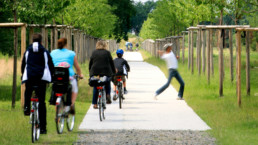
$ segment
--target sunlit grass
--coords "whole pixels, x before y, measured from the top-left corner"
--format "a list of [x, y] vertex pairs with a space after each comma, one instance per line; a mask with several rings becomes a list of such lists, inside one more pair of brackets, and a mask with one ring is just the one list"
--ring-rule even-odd
[[[185, 90], [184, 97], [186, 101], [194, 110], [213, 130], [207, 131], [217, 139], [217, 144], [230, 145], [251, 145], [258, 144], [258, 76], [258, 52], [251, 52], [250, 59], [251, 57], [251, 70], [250, 74], [251, 86], [251, 92], [250, 96], [246, 96], [245, 79], [245, 53], [243, 49], [242, 56], [242, 70], [241, 74], [242, 78], [241, 82], [242, 88], [242, 106], [243, 107], [239, 108], [237, 103], [236, 88], [236, 84], [235, 79], [232, 83], [230, 80], [229, 61], [229, 51], [225, 49], [225, 69], [224, 90], [223, 97], [219, 97], [219, 83], [218, 64], [218, 60], [217, 52], [214, 47], [214, 76], [210, 76], [212, 77], [209, 85], [207, 81], [206, 75], [203, 74], [199, 77], [196, 65], [193, 76], [188, 69], [187, 62], [187, 49], [186, 52], [186, 61], [184, 65], [180, 60], [179, 63], [179, 72], [183, 79], [185, 83]], [[149, 53], [145, 51], [141, 51], [144, 59], [148, 62], [155, 65], [159, 66], [162, 71], [168, 76], [166, 65], [164, 61], [160, 59], [152, 57]], [[173, 78], [172, 85], [178, 90], [179, 88], [179, 83]], [[234, 68], [234, 79], [236, 74]], [[234, 67], [235, 65], [235, 56], [234, 58]]]
[[[29, 117], [25, 117], [22, 110], [20, 100], [20, 75], [17, 76], [17, 86], [16, 105], [15, 109], [11, 109], [12, 80], [12, 73], [4, 78], [1, 78], [0, 85], [0, 129], [0, 143], [8, 145], [26, 145], [31, 144], [31, 126], [29, 123]], [[50, 96], [51, 88], [51, 84], [47, 89], [46, 97], [47, 111], [47, 131], [48, 131], [47, 135], [41, 135], [40, 140], [35, 144], [72, 144], [77, 141], [78, 133], [78, 128], [90, 105], [91, 105], [92, 93], [92, 88], [88, 84], [89, 73], [88, 70], [88, 62], [84, 62], [86, 63], [80, 65], [85, 79], [79, 81], [79, 92], [78, 97], [76, 101], [76, 116], [75, 129], [71, 132], [67, 131], [66, 126], [63, 134], [59, 135], [56, 131], [55, 120], [54, 122], [55, 114], [55, 106], [49, 105], [48, 101]]]

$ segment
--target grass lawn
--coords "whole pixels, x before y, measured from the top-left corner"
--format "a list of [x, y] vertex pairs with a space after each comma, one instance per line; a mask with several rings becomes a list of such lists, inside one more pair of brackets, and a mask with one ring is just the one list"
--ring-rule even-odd
[[[246, 97], [245, 80], [245, 50], [243, 47], [242, 58], [241, 84], [242, 88], [242, 106], [243, 107], [239, 108], [237, 103], [236, 88], [236, 82], [231, 83], [230, 79], [229, 60], [229, 52], [226, 48], [224, 55], [225, 55], [225, 68], [224, 91], [224, 96], [219, 98], [219, 82], [218, 59], [218, 52], [214, 48], [214, 76], [211, 77], [210, 85], [208, 85], [206, 77], [203, 73], [200, 77], [196, 67], [196, 61], [195, 66], [194, 75], [192, 75], [190, 70], [188, 70], [187, 65], [187, 55], [188, 53], [186, 49], [185, 65], [179, 60], [179, 72], [183, 79], [185, 83], [185, 87], [184, 96], [185, 100], [194, 110], [212, 129], [212, 130], [207, 131], [217, 139], [217, 144], [230, 145], [253, 145], [258, 144], [258, 74], [258, 52], [251, 52], [251, 70], [250, 74], [251, 88], [251, 95]], [[167, 76], [168, 74], [165, 62], [158, 58], [153, 57], [147, 52], [141, 49], [140, 53], [141, 52], [145, 61], [154, 65], [158, 66]], [[179, 88], [179, 83], [173, 79], [172, 84], [178, 91]], [[235, 57], [234, 59], [234, 67], [235, 65]], [[234, 71], [234, 76], [236, 73]]]
[[[18, 86], [17, 90], [16, 105], [15, 109], [11, 109], [11, 94], [12, 78], [11, 74], [7, 76], [6, 74], [4, 78], [0, 78], [0, 120], [0, 143], [6, 145], [26, 145], [31, 144], [31, 126], [29, 123], [29, 117], [25, 117], [23, 114], [23, 111], [20, 105], [20, 82], [19, 77], [20, 79], [20, 75], [18, 72], [17, 81]], [[84, 64], [80, 65], [83, 73], [86, 79], [80, 80], [79, 85], [79, 93], [76, 102], [76, 118], [75, 127], [72, 132], [68, 132], [65, 125], [64, 133], [60, 135], [56, 133], [56, 127], [54, 119], [55, 117], [55, 106], [49, 105], [48, 101], [50, 96], [51, 86], [47, 89], [46, 101], [47, 107], [47, 131], [48, 131], [46, 135], [41, 135], [39, 141], [35, 144], [72, 144], [77, 141], [78, 132], [78, 128], [91, 103], [92, 92], [92, 88], [89, 87], [87, 80], [89, 76], [88, 71], [88, 61]]]

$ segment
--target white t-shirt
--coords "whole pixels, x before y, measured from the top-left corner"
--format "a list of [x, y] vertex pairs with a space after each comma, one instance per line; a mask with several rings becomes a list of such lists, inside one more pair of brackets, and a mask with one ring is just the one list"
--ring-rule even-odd
[[171, 51], [172, 52], [163, 54], [161, 58], [165, 60], [167, 65], [168, 69], [177, 69], [178, 68], [178, 64], [177, 59], [173, 52]]

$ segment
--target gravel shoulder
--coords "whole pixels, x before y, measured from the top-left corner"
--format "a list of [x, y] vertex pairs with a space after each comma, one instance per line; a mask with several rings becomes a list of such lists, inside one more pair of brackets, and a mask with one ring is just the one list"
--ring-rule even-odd
[[201, 131], [180, 131], [148, 130], [90, 130], [86, 131], [83, 131], [79, 133], [78, 141], [73, 144], [78, 145], [93, 145], [97, 144], [98, 145], [125, 145], [123, 144], [130, 145], [172, 145], [170, 144], [177, 145], [215, 145], [215, 138], [212, 138], [207, 132]]

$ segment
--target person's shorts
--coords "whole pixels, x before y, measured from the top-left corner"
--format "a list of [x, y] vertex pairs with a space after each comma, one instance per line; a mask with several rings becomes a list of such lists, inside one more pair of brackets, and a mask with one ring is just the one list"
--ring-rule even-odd
[[72, 86], [72, 93], [78, 93], [78, 87], [76, 79], [72, 78], [70, 81], [70, 82]]
[[[118, 76], [115, 76], [113, 81], [114, 85], [117, 85], [117, 80]], [[122, 75], [122, 81], [125, 82], [126, 80], [124, 75]]]

